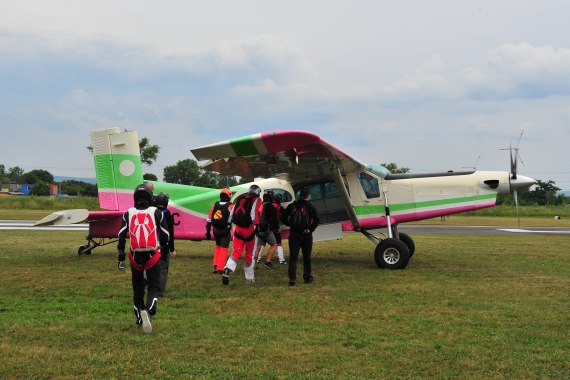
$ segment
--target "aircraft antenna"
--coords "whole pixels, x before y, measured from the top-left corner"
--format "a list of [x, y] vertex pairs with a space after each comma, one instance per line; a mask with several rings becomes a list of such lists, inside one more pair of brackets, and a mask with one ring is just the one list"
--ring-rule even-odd
[[461, 168], [466, 168], [473, 169], [475, 172], [479, 161], [481, 157], [481, 154], [479, 154], [479, 155], [474, 166], [464, 166]]

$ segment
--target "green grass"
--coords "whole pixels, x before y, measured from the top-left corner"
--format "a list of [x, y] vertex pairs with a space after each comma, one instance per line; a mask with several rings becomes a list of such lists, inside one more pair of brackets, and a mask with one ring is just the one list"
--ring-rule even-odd
[[261, 378], [265, 379], [410, 378], [570, 378], [570, 322], [568, 318], [570, 275], [567, 236], [508, 236], [414, 235], [417, 250], [409, 266], [403, 271], [382, 271], [373, 264], [371, 244], [359, 234], [346, 234], [344, 240], [316, 243], [313, 264], [316, 283], [288, 288], [286, 270], [282, 266], [272, 272], [260, 267], [253, 287], [245, 286], [241, 262], [228, 287], [222, 286], [218, 275], [211, 275], [212, 242], [177, 242], [178, 257], [172, 259], [168, 295], [160, 304], [152, 335], [147, 336], [134, 327], [129, 273], [117, 271], [114, 245], [97, 248], [92, 256], [76, 256], [77, 246], [83, 243], [83, 232], [0, 231], [1, 258], [0, 345], [3, 359], [0, 378]]

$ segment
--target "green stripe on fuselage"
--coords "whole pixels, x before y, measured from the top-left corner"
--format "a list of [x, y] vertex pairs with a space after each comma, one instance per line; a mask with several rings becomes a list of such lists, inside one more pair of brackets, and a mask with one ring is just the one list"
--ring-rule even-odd
[[259, 153], [256, 148], [251, 136], [244, 136], [246, 137], [241, 137], [230, 140], [230, 144], [233, 149], [238, 156], [247, 156], [256, 155]]
[[[419, 209], [429, 207], [446, 206], [450, 205], [484, 200], [495, 199], [496, 195], [495, 193], [486, 194], [466, 197], [465, 197], [419, 202], [395, 204], [390, 204], [390, 212], [397, 212], [415, 209]], [[372, 205], [370, 206], [354, 206], [354, 209], [357, 215], [383, 214], [385, 209], [383, 205]]]

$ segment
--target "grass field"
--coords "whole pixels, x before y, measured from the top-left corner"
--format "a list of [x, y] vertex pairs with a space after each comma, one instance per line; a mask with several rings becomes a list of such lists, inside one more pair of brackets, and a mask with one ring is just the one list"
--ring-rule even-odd
[[358, 234], [346, 234], [342, 241], [315, 243], [314, 263], [315, 284], [288, 287], [285, 267], [270, 271], [260, 267], [254, 286], [245, 286], [241, 263], [227, 288], [221, 285], [220, 276], [211, 274], [212, 242], [177, 242], [178, 257], [172, 259], [168, 295], [160, 303], [152, 335], [145, 335], [134, 327], [129, 274], [117, 270], [114, 246], [96, 248], [92, 256], [77, 256], [77, 246], [83, 243], [84, 232], [0, 231], [1, 256], [0, 335], [2, 358], [0, 378], [248, 378], [279, 379], [466, 378], [505, 379], [570, 378], [570, 293], [570, 262], [567, 236], [508, 236], [414, 235], [417, 251], [405, 271], [382, 271], [373, 264], [371, 243]]

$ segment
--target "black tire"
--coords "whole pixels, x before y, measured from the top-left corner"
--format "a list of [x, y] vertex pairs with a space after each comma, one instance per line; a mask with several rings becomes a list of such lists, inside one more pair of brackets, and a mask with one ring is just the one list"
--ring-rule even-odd
[[407, 265], [410, 259], [410, 255], [409, 250], [405, 243], [395, 238], [389, 238], [381, 241], [376, 247], [374, 255], [375, 261], [379, 267], [387, 269], [404, 269]]
[[86, 245], [82, 245], [78, 247], [78, 255], [87, 255], [91, 254], [91, 249], [87, 248], [90, 246]]
[[401, 241], [408, 247], [410, 258], [414, 255], [415, 249], [415, 244], [413, 240], [408, 234], [404, 233], [398, 233], [399, 237], [400, 242]]

